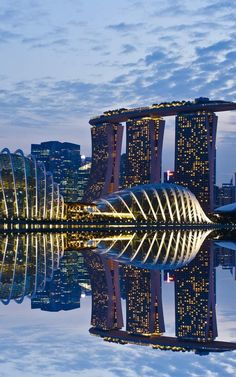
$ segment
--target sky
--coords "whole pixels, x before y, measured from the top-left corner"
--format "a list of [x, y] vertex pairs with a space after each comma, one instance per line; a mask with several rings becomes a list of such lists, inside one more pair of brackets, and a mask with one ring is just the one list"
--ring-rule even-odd
[[[0, 9], [0, 148], [9, 147], [11, 151], [21, 148], [26, 154], [30, 152], [30, 144], [50, 140], [68, 141], [80, 144], [82, 153], [86, 155], [91, 155], [89, 118], [109, 109], [122, 107], [145, 106], [164, 101], [191, 99], [202, 96], [218, 99], [236, 101], [236, 43], [236, 10], [233, 0], [156, 0], [65, 0], [1, 0]], [[217, 144], [217, 183], [229, 181], [236, 170], [236, 112], [219, 113]], [[163, 158], [163, 170], [173, 169], [174, 143], [174, 118], [167, 118], [166, 123]]]

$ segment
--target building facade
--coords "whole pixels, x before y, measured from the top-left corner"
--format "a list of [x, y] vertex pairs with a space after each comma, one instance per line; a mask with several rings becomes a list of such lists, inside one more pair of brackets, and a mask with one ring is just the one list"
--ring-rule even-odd
[[78, 184], [78, 171], [81, 165], [80, 145], [71, 143], [54, 141], [50, 141], [46, 142], [42, 142], [41, 144], [31, 144], [31, 154], [35, 157], [37, 161], [40, 161], [44, 163], [47, 171], [50, 171], [53, 175], [54, 181], [60, 185], [60, 192], [63, 196], [65, 201], [79, 201]]
[[180, 185], [187, 187], [194, 193], [205, 211], [209, 212], [209, 211], [213, 210], [214, 200], [215, 167], [216, 157], [216, 150], [215, 146], [216, 140], [217, 120], [217, 116], [213, 113], [202, 111], [202, 112], [181, 114], [176, 117], [176, 136], [175, 159], [175, 182]]
[[120, 162], [123, 128], [122, 124], [102, 124], [94, 126], [91, 130], [92, 144], [92, 163], [90, 176], [84, 197], [83, 196], [83, 201], [90, 202], [106, 195], [114, 191], [118, 190], [119, 184], [119, 176]]
[[164, 131], [165, 121], [161, 118], [141, 118], [128, 121], [126, 124], [126, 164], [125, 187], [130, 187], [141, 184], [155, 183], [159, 183], [161, 179], [161, 168], [162, 150]]

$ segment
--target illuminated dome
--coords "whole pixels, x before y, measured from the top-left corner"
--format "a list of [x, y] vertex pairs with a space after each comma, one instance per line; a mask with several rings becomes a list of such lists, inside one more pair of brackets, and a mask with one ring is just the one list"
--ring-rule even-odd
[[197, 254], [206, 238], [211, 232], [211, 230], [206, 230], [197, 229], [193, 230], [175, 230], [153, 232], [143, 233], [123, 234], [116, 236], [97, 239], [95, 252], [105, 256], [108, 258], [118, 262], [135, 266], [140, 268], [157, 269], [166, 270], [180, 268], [189, 263]]
[[212, 223], [205, 214], [194, 194], [184, 187], [173, 184], [149, 184], [147, 185], [137, 186], [113, 193], [105, 198], [100, 199], [95, 202], [99, 211], [109, 213], [107, 212], [115, 213], [121, 217], [129, 216], [132, 220], [162, 223], [183, 224], [199, 224]]
[[41, 163], [36, 161], [32, 155], [26, 157], [21, 150], [17, 150], [14, 154], [5, 148], [0, 154], [0, 219], [21, 219], [44, 220], [60, 219], [63, 217], [64, 207], [63, 199], [59, 192], [59, 188], [58, 184], [54, 183], [52, 174], [45, 171], [45, 166]]

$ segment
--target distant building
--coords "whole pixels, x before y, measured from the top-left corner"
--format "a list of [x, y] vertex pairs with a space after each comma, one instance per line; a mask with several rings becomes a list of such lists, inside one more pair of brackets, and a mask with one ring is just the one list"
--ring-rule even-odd
[[214, 198], [215, 169], [216, 153], [215, 143], [216, 141], [217, 117], [213, 112], [200, 111], [196, 113], [184, 113], [176, 117], [176, 137], [175, 160], [175, 169], [176, 179], [175, 183], [189, 188], [196, 196], [204, 210], [208, 212], [213, 210]]
[[45, 164], [46, 170], [51, 172], [53, 175], [54, 181], [60, 185], [60, 192], [63, 196], [65, 201], [77, 201], [79, 196], [78, 189], [78, 171], [81, 164], [80, 145], [64, 142], [63, 143], [56, 141], [50, 141], [46, 142], [42, 142], [41, 144], [31, 144], [31, 154], [36, 157], [36, 161], [41, 161]]
[[159, 183], [161, 179], [161, 168], [162, 150], [163, 140], [165, 121], [161, 118], [141, 118], [128, 121], [126, 124], [127, 128], [126, 133], [126, 171], [125, 186], [130, 187], [141, 184], [155, 183]]
[[80, 167], [78, 170], [78, 179], [77, 183], [78, 195], [77, 199], [78, 201], [82, 201], [85, 194], [85, 192], [88, 182], [90, 176], [91, 168], [91, 162], [88, 162]]
[[219, 196], [218, 203], [219, 201], [219, 206], [222, 206], [233, 203], [236, 201], [235, 198], [235, 187], [233, 184], [233, 179], [230, 179], [232, 180], [228, 183], [223, 183], [219, 190]]

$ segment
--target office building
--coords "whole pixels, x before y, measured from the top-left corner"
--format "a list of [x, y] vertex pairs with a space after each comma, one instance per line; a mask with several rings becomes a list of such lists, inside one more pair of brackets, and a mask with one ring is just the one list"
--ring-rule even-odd
[[92, 163], [90, 176], [83, 201], [90, 202], [106, 195], [114, 191], [118, 190], [119, 184], [119, 177], [120, 161], [123, 127], [121, 124], [108, 124], [97, 125], [91, 128], [92, 146]]
[[235, 201], [235, 187], [233, 184], [233, 179], [230, 179], [232, 180], [228, 183], [223, 183], [221, 187], [219, 189], [219, 194], [218, 192], [219, 198], [218, 200], [219, 206], [222, 206], [236, 202]]
[[83, 198], [85, 195], [86, 188], [88, 184], [89, 176], [90, 178], [91, 166], [91, 162], [87, 162], [78, 169], [78, 178], [77, 183], [78, 195], [77, 199], [80, 203], [83, 199]]
[[50, 171], [53, 175], [54, 181], [60, 185], [60, 192], [63, 196], [65, 201], [71, 202], [78, 201], [79, 194], [78, 191], [78, 170], [81, 165], [80, 145], [64, 142], [63, 143], [56, 141], [50, 141], [46, 142], [42, 142], [41, 144], [31, 144], [31, 154], [35, 156], [36, 160], [44, 163], [47, 171]]
[[185, 113], [181, 114], [176, 117], [176, 137], [175, 160], [175, 171], [176, 179], [175, 183], [189, 188], [196, 196], [205, 211], [209, 212], [213, 209], [214, 197], [215, 170], [216, 152], [215, 143], [216, 141], [217, 117], [213, 112], [200, 111], [196, 113]]
[[162, 118], [142, 118], [138, 119], [130, 120], [126, 123], [127, 130], [126, 131], [126, 163], [125, 186], [130, 187], [141, 184], [155, 183], [159, 183], [161, 179], [161, 166], [163, 138], [165, 122]]

